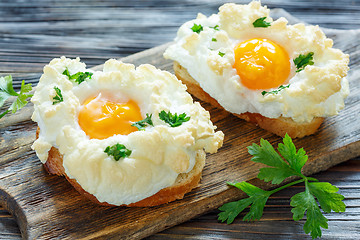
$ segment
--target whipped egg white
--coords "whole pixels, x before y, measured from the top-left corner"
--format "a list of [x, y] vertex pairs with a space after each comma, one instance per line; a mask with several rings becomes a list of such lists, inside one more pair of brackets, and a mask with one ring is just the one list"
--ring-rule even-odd
[[[62, 155], [65, 172], [70, 179], [75, 179], [85, 191], [93, 195], [101, 202], [117, 205], [130, 204], [144, 199], [173, 184], [179, 174], [188, 172], [193, 168], [196, 155], [205, 151], [213, 153], [222, 145], [223, 135], [221, 131], [215, 132], [216, 127], [212, 123], [208, 112], [203, 109], [199, 103], [194, 103], [190, 95], [185, 91], [186, 87], [174, 76], [168, 72], [159, 70], [150, 65], [142, 65], [138, 67], [112, 59], [105, 62], [103, 71], [93, 71], [78, 59], [61, 58], [53, 60], [44, 67], [44, 72], [31, 100], [34, 104], [35, 109], [32, 118], [38, 125], [40, 129], [40, 135], [32, 147], [43, 164], [47, 161], [49, 151], [51, 147], [57, 148]], [[126, 135], [116, 134], [105, 139], [98, 139], [90, 138], [81, 128], [78, 122], [78, 116], [84, 101], [90, 97], [107, 92], [113, 93], [119, 101], [132, 99], [139, 105], [143, 118], [148, 114], [152, 114], [153, 126], [148, 126], [142, 131], [136, 131]], [[159, 113], [163, 111], [177, 113], [185, 113], [191, 119], [178, 127], [171, 127], [159, 118]], [[124, 145], [128, 149], [132, 151], [130, 156], [116, 161], [103, 150], [118, 143]], [[92, 77], [79, 84], [70, 80], [63, 72], [66, 68], [70, 73], [85, 72], [93, 73]], [[54, 87], [61, 89], [63, 101], [53, 105], [53, 99], [56, 94]]]
[[[318, 26], [306, 26], [302, 24], [288, 25], [286, 18], [280, 18], [275, 21], [269, 16], [269, 10], [257, 1], [253, 1], [247, 5], [227, 4], [221, 6], [218, 13], [209, 17], [199, 14], [196, 19], [184, 23], [179, 29], [174, 43], [165, 50], [164, 57], [178, 62], [199, 84], [202, 89], [219, 102], [227, 111], [238, 114], [247, 112], [258, 113], [269, 118], [288, 117], [299, 123], [311, 122], [315, 117], [323, 117], [335, 115], [344, 107], [344, 100], [349, 93], [349, 87], [346, 77], [348, 69], [349, 56], [336, 49], [332, 48], [333, 43], [331, 39], [327, 38]], [[242, 80], [234, 67], [235, 59], [234, 48], [237, 44], [253, 38], [262, 38], [272, 40], [286, 50], [290, 59], [290, 73], [284, 85], [289, 86], [275, 94], [261, 94], [265, 90], [269, 92], [278, 88], [252, 90], [242, 84]], [[307, 65], [303, 70], [298, 72], [293, 60], [301, 55], [305, 55], [312, 52], [314, 65]], [[260, 18], [265, 18], [271, 25], [265, 28], [261, 27], [254, 27], [253, 23]], [[203, 28], [200, 32], [195, 32], [192, 28], [199, 25]]]

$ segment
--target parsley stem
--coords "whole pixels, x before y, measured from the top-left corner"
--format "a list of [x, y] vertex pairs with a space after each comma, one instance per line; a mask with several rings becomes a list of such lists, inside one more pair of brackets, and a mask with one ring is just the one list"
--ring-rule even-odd
[[0, 118], [1, 118], [6, 115], [6, 114], [10, 112], [10, 110], [6, 110], [6, 111], [1, 114], [0, 113]]
[[301, 174], [302, 179], [292, 182], [280, 187], [275, 189], [271, 191], [270, 190], [271, 194], [269, 195], [273, 195], [272, 194], [282, 190], [286, 188], [297, 184], [303, 182], [313, 181], [318, 182], [318, 180], [314, 178], [310, 177], [307, 177]]
[[279, 191], [281, 191], [281, 190], [294, 185], [298, 184], [307, 180], [308, 179], [302, 179], [295, 181], [287, 184], [278, 188], [275, 189], [269, 192], [272, 193], [269, 195], [271, 195]]
[[315, 178], [310, 177], [306, 177], [308, 181], [311, 181], [318, 182], [319, 180]]

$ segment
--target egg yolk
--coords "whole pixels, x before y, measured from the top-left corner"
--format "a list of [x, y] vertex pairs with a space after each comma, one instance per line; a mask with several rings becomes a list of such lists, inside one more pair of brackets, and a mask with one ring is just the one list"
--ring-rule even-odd
[[90, 138], [99, 139], [104, 139], [112, 136], [116, 134], [126, 135], [139, 129], [130, 125], [136, 122], [142, 120], [142, 118], [139, 107], [133, 100], [123, 103], [114, 102], [100, 94], [95, 98], [91, 98], [86, 100], [83, 104], [79, 114], [78, 119], [79, 124], [82, 129]]
[[290, 61], [289, 56], [283, 48], [275, 43], [267, 39], [254, 38], [240, 43], [234, 48], [235, 56], [235, 62], [234, 67], [241, 79], [241, 83], [248, 88], [253, 90], [274, 88], [278, 87], [286, 81], [290, 72]]

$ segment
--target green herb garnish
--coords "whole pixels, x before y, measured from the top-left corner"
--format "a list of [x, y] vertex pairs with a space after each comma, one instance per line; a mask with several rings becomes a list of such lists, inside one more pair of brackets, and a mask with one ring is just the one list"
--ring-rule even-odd
[[261, 17], [263, 18], [259, 18], [253, 22], [253, 26], [255, 27], [259, 27], [266, 28], [270, 26], [271, 26], [271, 22], [267, 22], [265, 21], [266, 17]]
[[106, 147], [105, 151], [103, 152], [107, 153], [108, 156], [113, 156], [116, 161], [117, 161], [121, 158], [125, 158], [131, 155], [132, 151], [128, 149], [122, 144], [116, 143], [118, 144], [114, 144], [116, 145]]
[[293, 61], [296, 66], [297, 69], [296, 72], [300, 72], [301, 71], [308, 65], [312, 65], [314, 64], [313, 60], [312, 62], [314, 53], [310, 52], [306, 55], [304, 55], [300, 54], [297, 58], [296, 57]]
[[214, 27], [208, 27], [213, 29], [215, 30], [218, 31], [221, 29], [219, 29], [219, 25], [215, 25]]
[[217, 42], [217, 39], [216, 38], [212, 38], [213, 43], [214, 42]]
[[183, 113], [179, 115], [178, 116], [176, 112], [174, 115], [169, 111], [167, 114], [164, 110], [159, 113], [159, 118], [170, 125], [172, 127], [177, 127], [181, 125], [181, 124], [190, 120], [190, 117], [186, 117], [186, 113]]
[[282, 90], [286, 88], [289, 88], [290, 84], [286, 85], [281, 85], [276, 89], [272, 91], [266, 92], [268, 91], [262, 91], [261, 93], [263, 96], [267, 94], [276, 94], [280, 92]]
[[135, 124], [130, 125], [138, 128], [138, 130], [144, 130], [147, 125], [149, 125], [153, 126], [153, 123], [151, 118], [152, 116], [152, 114], [148, 115], [149, 114], [146, 114], [146, 118], [137, 122], [133, 123]]
[[86, 80], [86, 78], [92, 79], [91, 78], [93, 74], [94, 73], [88, 72], [78, 72], [72, 75], [70, 75], [70, 74], [67, 68], [66, 68], [62, 74], [68, 76], [69, 78], [69, 80], [73, 80], [79, 84]]
[[53, 105], [57, 104], [58, 103], [63, 102], [63, 97], [61, 91], [58, 87], [55, 86], [54, 89], [56, 93], [56, 94], [53, 98]]
[[257, 220], [261, 218], [265, 204], [271, 195], [287, 187], [304, 182], [305, 184], [305, 191], [292, 196], [290, 205], [292, 206], [293, 219], [297, 221], [303, 218], [306, 211], [307, 217], [304, 227], [305, 233], [310, 233], [313, 239], [322, 236], [321, 227], [327, 229], [328, 227], [327, 220], [323, 215], [320, 209], [319, 204], [324, 212], [329, 213], [333, 210], [335, 212], [344, 212], [346, 207], [342, 201], [345, 197], [337, 193], [339, 189], [327, 182], [319, 182], [314, 178], [304, 176], [301, 171], [308, 158], [303, 148], [297, 150], [290, 137], [286, 134], [282, 143], [279, 144], [277, 149], [281, 156], [279, 155], [268, 141], [261, 139], [260, 145], [254, 144], [248, 147], [248, 152], [253, 156], [252, 161], [264, 164], [268, 166], [260, 169], [258, 178], [267, 182], [272, 182], [272, 184], [280, 184], [288, 177], [293, 176], [300, 177], [300, 180], [295, 181], [270, 191], [265, 191], [247, 182], [227, 183], [231, 186], [237, 187], [246, 193], [250, 197], [234, 202], [227, 203], [220, 207], [219, 220], [228, 224], [232, 223], [237, 215], [241, 213], [246, 207], [251, 206], [249, 211], [242, 220], [247, 221]]
[[19, 93], [15, 92], [15, 91], [12, 84], [12, 77], [10, 74], [9, 76], [1, 77], [0, 80], [0, 107], [2, 107], [7, 99], [12, 96], [13, 96], [17, 97], [15, 101], [11, 104], [9, 108], [2, 113], [0, 114], [0, 118], [1, 118], [11, 111], [13, 113], [25, 106], [28, 102], [26, 99], [33, 96], [32, 94], [25, 94], [32, 90], [32, 88], [31, 84], [25, 84], [24, 80], [22, 81], [21, 88]]
[[218, 54], [218, 55], [222, 57], [226, 54], [224, 53], [219, 51]]
[[195, 32], [199, 34], [202, 30], [203, 32], [203, 26], [200, 24], [198, 25], [194, 23], [193, 27], [191, 28], [193, 32]]

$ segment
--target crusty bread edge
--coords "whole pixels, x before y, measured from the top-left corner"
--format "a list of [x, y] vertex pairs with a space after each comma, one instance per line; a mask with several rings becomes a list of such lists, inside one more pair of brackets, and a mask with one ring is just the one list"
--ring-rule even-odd
[[[311, 122], [307, 123], [297, 123], [290, 118], [281, 117], [275, 119], [262, 116], [261, 114], [255, 113], [246, 112], [241, 114], [231, 113], [234, 115], [249, 122], [253, 123], [262, 128], [270, 132], [280, 136], [284, 137], [286, 133], [292, 138], [301, 138], [308, 135], [314, 134], [323, 122], [324, 118], [320, 117], [314, 118]], [[181, 80], [187, 87], [187, 91], [202, 101], [210, 103], [213, 106], [217, 108], [223, 109], [223, 107], [213, 98], [201, 88], [198, 82], [191, 77], [186, 68], [182, 67], [178, 62], [174, 61], [174, 65], [173, 66], [175, 74], [179, 80]]]
[[[137, 202], [126, 205], [122, 205], [120, 206], [135, 207], [148, 207], [155, 206], [167, 203], [178, 199], [182, 199], [186, 193], [190, 192], [193, 188], [197, 187], [200, 181], [203, 168], [204, 169], [206, 153], [202, 150], [196, 154], [195, 163], [194, 167], [190, 172], [186, 173], [181, 173], [177, 178], [174, 185], [163, 189], [151, 196]], [[86, 197], [93, 202], [101, 205], [108, 206], [115, 206], [106, 202], [99, 202], [97, 198], [93, 195], [84, 190], [78, 182], [74, 179], [69, 178], [66, 174], [63, 165], [63, 157], [57, 148], [53, 147], [48, 151], [48, 160], [44, 163], [44, 167], [49, 173], [61, 176], [65, 176], [71, 185], [82, 195]], [[38, 126], [36, 133], [36, 138], [38, 138], [40, 130]]]

